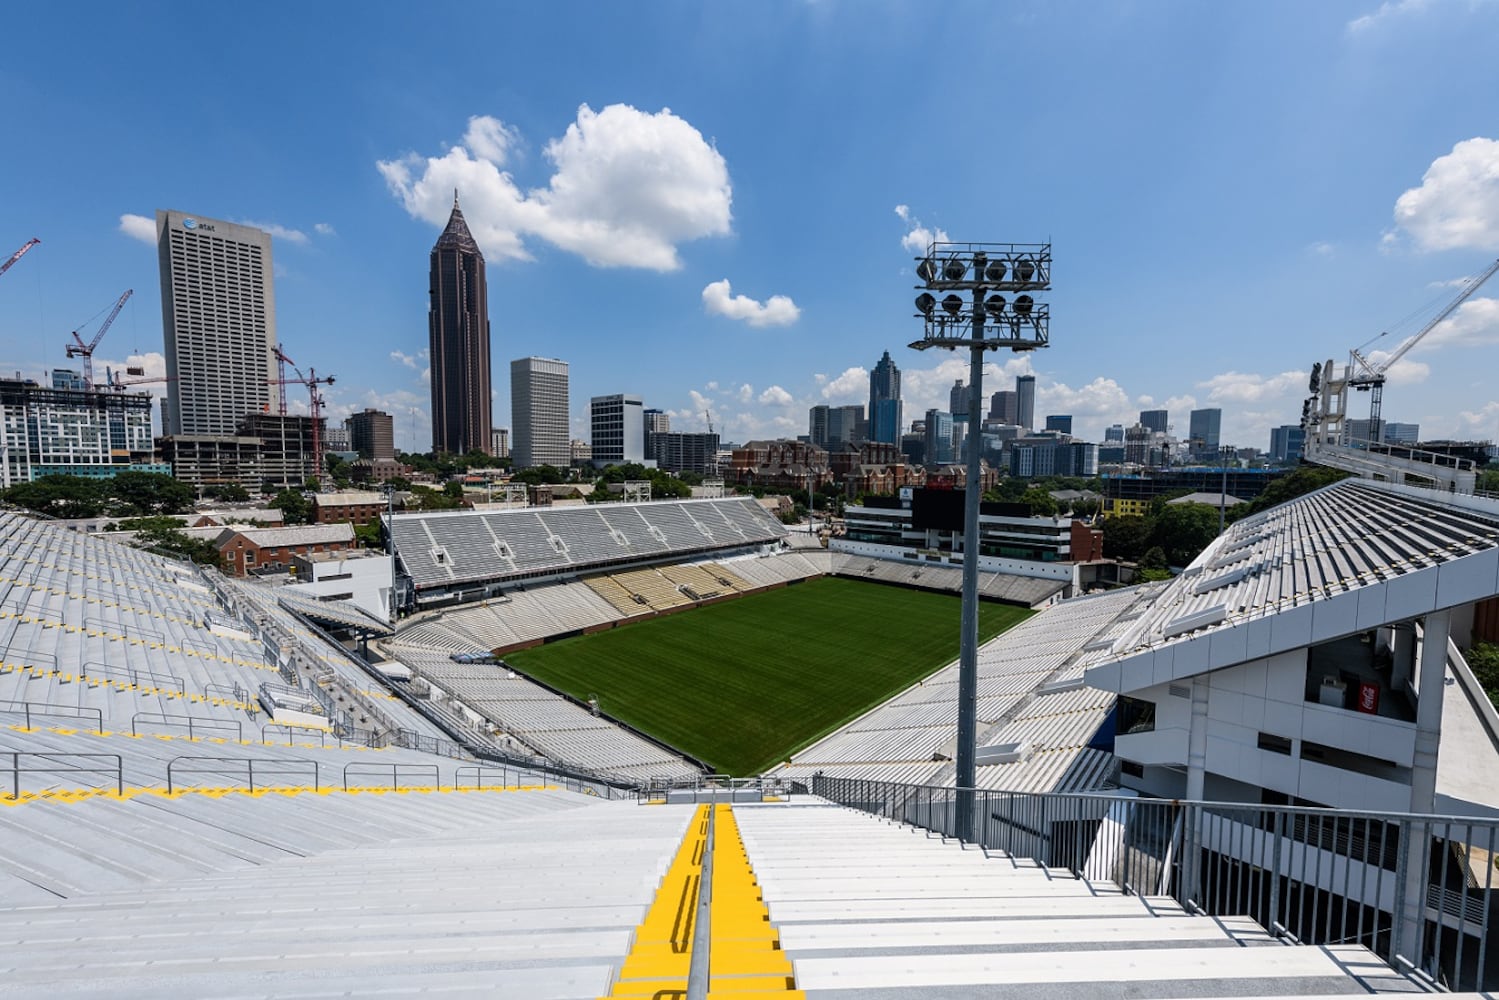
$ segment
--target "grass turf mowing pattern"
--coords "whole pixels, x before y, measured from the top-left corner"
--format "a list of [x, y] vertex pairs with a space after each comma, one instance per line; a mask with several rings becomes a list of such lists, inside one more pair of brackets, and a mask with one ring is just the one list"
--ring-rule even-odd
[[[582, 699], [598, 696], [603, 711], [730, 775], [757, 774], [956, 658], [959, 652], [960, 597], [825, 576], [792, 586], [513, 653], [505, 658], [521, 671]], [[980, 601], [980, 641], [987, 640], [1029, 616], [1030, 610]]]

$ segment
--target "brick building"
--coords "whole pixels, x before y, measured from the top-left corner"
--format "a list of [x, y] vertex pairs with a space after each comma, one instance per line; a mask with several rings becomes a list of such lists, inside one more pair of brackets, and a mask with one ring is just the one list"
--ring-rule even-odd
[[214, 540], [215, 548], [220, 552], [226, 572], [239, 576], [266, 571], [284, 571], [290, 564], [293, 556], [346, 551], [354, 548], [354, 530], [350, 523], [274, 528], [225, 528]]
[[350, 523], [362, 526], [379, 518], [387, 509], [387, 502], [384, 494], [370, 491], [317, 494], [313, 501], [314, 522], [320, 524]]

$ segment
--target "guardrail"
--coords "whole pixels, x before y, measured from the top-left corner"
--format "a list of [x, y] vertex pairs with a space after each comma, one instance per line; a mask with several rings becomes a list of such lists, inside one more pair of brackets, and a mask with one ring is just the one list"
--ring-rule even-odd
[[80, 675], [83, 679], [98, 678], [121, 680], [138, 687], [142, 686], [142, 680], [157, 688], [170, 688], [182, 693], [186, 693], [185, 681], [182, 677], [167, 673], [159, 673], [146, 669], [114, 666], [100, 661], [85, 661], [80, 670]]
[[[1248, 804], [1166, 800], [1091, 794], [1037, 794], [920, 786], [817, 775], [811, 791], [840, 804], [1066, 871], [1078, 878], [1112, 883], [1131, 894], [1172, 897], [1189, 911], [1212, 916], [1248, 914], [1276, 935], [1300, 944], [1363, 944], [1395, 968], [1408, 964], [1454, 991], [1483, 991], [1499, 984], [1499, 927], [1499, 820]], [[959, 798], [968, 798], [972, 828], [958, 830]]]
[[33, 728], [32, 717], [83, 718], [89, 713], [95, 718], [96, 733], [103, 734], [101, 709], [84, 706], [75, 706], [55, 703], [22, 701], [0, 701], [0, 711], [14, 711], [16, 706], [21, 706], [25, 719], [25, 728], [29, 730]]
[[351, 762], [343, 767], [343, 787], [346, 792], [352, 787], [365, 787], [350, 785], [351, 771], [356, 776], [361, 772], [369, 774], [390, 775], [390, 789], [399, 790], [402, 786], [401, 781], [403, 774], [419, 773], [430, 778], [429, 782], [416, 787], [439, 788], [441, 784], [439, 768], [434, 764], [379, 763], [369, 762]]
[[[113, 775], [117, 794], [123, 794], [123, 767], [120, 754], [38, 752], [0, 752], [0, 770], [11, 774], [11, 799], [19, 799], [21, 792], [21, 775], [26, 774], [92, 774]], [[93, 765], [70, 763], [77, 760], [90, 761], [114, 761], [112, 766], [97, 764]], [[10, 762], [8, 768], [2, 764], [8, 756]]]
[[[478, 789], [499, 787], [508, 789], [513, 786], [510, 779], [511, 770], [505, 767], [491, 768], [480, 766], [463, 766], [454, 770], [453, 787], [455, 791], [465, 787], [472, 787]], [[492, 781], [486, 786], [485, 782], [486, 776], [493, 777], [496, 773], [500, 776], [498, 786]], [[466, 774], [471, 779], [472, 785], [464, 784]], [[519, 777], [517, 773], [515, 785], [519, 786]]]
[[285, 759], [181, 756], [171, 759], [167, 766], [167, 790], [169, 794], [179, 788], [179, 775], [207, 775], [232, 778], [246, 783], [249, 791], [268, 787], [263, 779], [257, 787], [257, 778], [311, 775], [311, 790], [320, 791], [319, 769], [315, 761], [297, 758]]
[[217, 732], [217, 736], [232, 729], [236, 740], [243, 740], [243, 726], [238, 720], [230, 720], [200, 717], [182, 714], [148, 713], [142, 712], [133, 714], [131, 721], [131, 735], [142, 735], [139, 729], [140, 724], [159, 725], [169, 728], [187, 729], [188, 739], [195, 739], [204, 734]]
[[270, 722], [261, 727], [261, 744], [270, 745], [269, 731], [273, 729], [282, 729], [287, 731], [286, 745], [292, 746], [295, 734], [299, 732], [317, 735], [319, 746], [326, 746], [326, 738], [329, 731], [319, 727], [299, 725], [295, 724]]

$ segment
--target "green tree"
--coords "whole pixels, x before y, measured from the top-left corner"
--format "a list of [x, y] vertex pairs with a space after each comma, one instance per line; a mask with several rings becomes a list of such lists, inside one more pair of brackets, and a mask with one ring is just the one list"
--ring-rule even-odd
[[549, 465], [539, 465], [517, 471], [512, 477], [512, 481], [530, 485], [562, 484], [568, 481], [566, 470]]
[[1112, 516], [1104, 519], [1102, 523], [1104, 553], [1106, 557], [1122, 561], [1135, 561], [1141, 558], [1149, 547], [1152, 525], [1148, 519], [1140, 516]]
[[251, 495], [242, 485], [235, 483], [227, 483], [204, 488], [204, 496], [224, 502], [238, 503], [251, 501]]
[[1184, 566], [1191, 562], [1218, 534], [1219, 509], [1214, 506], [1196, 503], [1168, 504], [1153, 521], [1150, 536], [1150, 543], [1163, 549], [1169, 565]]
[[171, 516], [157, 515], [123, 520], [118, 528], [136, 532], [135, 543], [140, 548], [182, 556], [197, 564], [221, 567], [221, 555], [211, 540], [191, 537], [181, 530], [181, 523]]
[[1499, 644], [1478, 641], [1465, 654], [1465, 658], [1476, 678], [1494, 704], [1499, 708]]
[[107, 488], [103, 481], [81, 477], [49, 474], [30, 482], [16, 484], [3, 491], [3, 499], [7, 503], [48, 516], [62, 518], [94, 517], [104, 513], [107, 500]]
[[1032, 515], [1038, 516], [1055, 517], [1059, 510], [1057, 502], [1046, 490], [1039, 487], [1033, 487], [1026, 490], [1020, 497], [1020, 501], [1030, 506]]
[[1250, 502], [1229, 509], [1226, 516], [1229, 521], [1234, 521], [1288, 501], [1347, 478], [1350, 474], [1341, 470], [1315, 466], [1303, 466], [1292, 473], [1271, 483], [1261, 495]]
[[157, 514], [185, 513], [192, 510], [195, 497], [191, 486], [164, 474], [128, 471], [118, 473], [106, 483], [111, 499], [109, 506], [112, 512], [125, 516], [147, 516]]
[[1476, 489], [1483, 492], [1493, 494], [1499, 494], [1499, 467], [1485, 469], [1477, 474]]
[[310, 503], [299, 490], [284, 489], [271, 498], [270, 506], [280, 510], [284, 523], [288, 525], [297, 525], [311, 523], [313, 511]]

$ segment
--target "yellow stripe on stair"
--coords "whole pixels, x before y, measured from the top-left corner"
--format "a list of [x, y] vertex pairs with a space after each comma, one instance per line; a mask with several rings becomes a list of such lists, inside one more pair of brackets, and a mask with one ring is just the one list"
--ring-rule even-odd
[[700, 884], [708, 829], [708, 806], [700, 806], [696, 811], [675, 857], [661, 883], [643, 922], [637, 927], [632, 945], [609, 996], [613, 998], [650, 998], [663, 991], [685, 991], [690, 967]]
[[710, 933], [709, 998], [740, 1000], [763, 997], [804, 999], [805, 994], [796, 988], [791, 961], [782, 950], [777, 929], [772, 925], [730, 805], [716, 805]]

